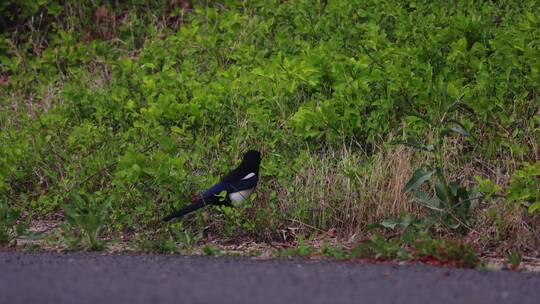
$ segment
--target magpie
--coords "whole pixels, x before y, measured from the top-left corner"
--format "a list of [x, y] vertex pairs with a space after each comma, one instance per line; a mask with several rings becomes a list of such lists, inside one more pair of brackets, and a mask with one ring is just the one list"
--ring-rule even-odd
[[[258, 182], [259, 170], [261, 159], [261, 153], [255, 150], [250, 150], [245, 153], [239, 166], [221, 178], [219, 182], [195, 198], [190, 205], [177, 210], [162, 219], [163, 222], [168, 222], [176, 218], [180, 218], [189, 213], [199, 209], [207, 205], [222, 205], [238, 207], [242, 202], [248, 198], [254, 190]], [[225, 196], [221, 195], [225, 191]]]

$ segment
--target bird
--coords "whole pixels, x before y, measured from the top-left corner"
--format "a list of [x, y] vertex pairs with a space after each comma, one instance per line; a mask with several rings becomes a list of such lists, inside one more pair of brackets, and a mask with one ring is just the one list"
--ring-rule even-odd
[[[185, 216], [185, 215], [208, 205], [223, 205], [237, 207], [241, 205], [253, 192], [258, 183], [259, 175], [259, 171], [261, 160], [261, 152], [254, 150], [249, 150], [243, 156], [241, 163], [233, 170], [224, 175], [219, 182], [208, 189], [194, 199], [189, 206], [178, 209], [162, 219], [162, 222], [166, 223], [178, 218]], [[221, 195], [225, 190], [225, 196]]]

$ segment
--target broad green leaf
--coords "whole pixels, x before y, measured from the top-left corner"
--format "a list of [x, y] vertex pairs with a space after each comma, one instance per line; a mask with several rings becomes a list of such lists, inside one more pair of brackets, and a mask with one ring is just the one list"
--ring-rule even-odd
[[445, 203], [446, 206], [450, 205], [449, 204], [449, 195], [447, 187], [438, 179], [435, 182], [435, 191], [436, 195], [439, 199], [440, 200]]
[[400, 221], [399, 224], [403, 230], [407, 229], [413, 222], [416, 219], [410, 214], [405, 214], [405, 215], [400, 217]]
[[440, 133], [440, 137], [443, 137], [448, 136], [453, 133], [455, 133], [459, 134], [463, 136], [469, 136], [470, 134], [469, 132], [460, 126], [456, 126], [452, 127], [443, 129]]
[[411, 178], [406, 185], [403, 193], [407, 193], [414, 190], [418, 189], [424, 182], [428, 181], [431, 177], [436, 171], [437, 170], [431, 170], [427, 171], [422, 169], [417, 169], [419, 170], [416, 170]]
[[450, 195], [455, 197], [456, 196], [458, 195], [458, 191], [460, 186], [459, 187], [459, 183], [455, 182], [450, 182], [449, 187]]
[[441, 206], [441, 201], [436, 197], [431, 197], [429, 196], [425, 193], [421, 191], [416, 191], [415, 194], [415, 199], [423, 205], [428, 208], [439, 211], [442, 211]]
[[381, 225], [386, 228], [393, 229], [399, 224], [399, 221], [395, 219], [386, 219], [381, 222]]

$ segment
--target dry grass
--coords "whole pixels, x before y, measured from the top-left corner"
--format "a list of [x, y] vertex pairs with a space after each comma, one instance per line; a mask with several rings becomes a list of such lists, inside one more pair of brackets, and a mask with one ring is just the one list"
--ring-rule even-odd
[[503, 256], [509, 251], [517, 251], [532, 256], [540, 256], [540, 232], [537, 227], [540, 227], [540, 217], [528, 215], [525, 209], [518, 206], [511, 206], [503, 200], [494, 200], [476, 210], [474, 214], [475, 224], [474, 229], [467, 234], [466, 239], [477, 247], [479, 251], [485, 253], [492, 252], [499, 256]]
[[[402, 146], [390, 146], [382, 148], [371, 156], [343, 147], [342, 149], [322, 152], [307, 152], [303, 157], [299, 157], [299, 164], [291, 164], [288, 168], [296, 171], [292, 180], [271, 177], [264, 181], [257, 200], [258, 208], [268, 208], [273, 205], [278, 210], [265, 212], [273, 217], [272, 222], [278, 226], [273, 235], [270, 231], [265, 237], [287, 241], [294, 240], [297, 234], [319, 234], [335, 229], [339, 238], [345, 240], [365, 237], [366, 227], [371, 224], [378, 223], [385, 219], [398, 217], [405, 212], [420, 217], [427, 215], [430, 211], [413, 201], [403, 193], [403, 189], [415, 169], [430, 164], [430, 157]], [[502, 199], [492, 198], [474, 206], [472, 219], [465, 237], [483, 252], [497, 252], [502, 255], [509, 250], [518, 250], [533, 256], [538, 256], [540, 245], [539, 232], [540, 222], [538, 216], [531, 216], [518, 206], [512, 206]], [[512, 161], [497, 160], [498, 166], [485, 160], [476, 159], [462, 160], [462, 146], [458, 141], [449, 146], [446, 156], [447, 172], [450, 179], [459, 179], [468, 187], [475, 187], [474, 176], [479, 175], [493, 180], [502, 185], [508, 185], [509, 179], [515, 167]], [[442, 227], [438, 234], [444, 237], [461, 237]], [[499, 166], [509, 169], [499, 170]]]
[[[354, 152], [345, 147], [340, 150], [329, 151], [322, 153], [308, 153], [305, 158], [305, 162], [295, 174], [292, 181], [275, 182], [266, 189], [262, 189], [260, 205], [269, 206], [272, 202], [277, 205], [278, 215], [293, 226], [300, 224], [301, 228], [318, 231], [325, 231], [332, 228], [337, 228], [339, 235], [346, 237], [361, 233], [367, 225], [378, 222], [389, 217], [396, 217], [405, 212], [416, 214], [421, 213], [419, 207], [411, 203], [403, 193], [403, 189], [412, 173], [411, 163], [413, 151], [404, 147], [392, 147], [368, 157], [361, 153]], [[272, 191], [276, 191], [277, 200], [271, 195]]]
[[[540, 217], [529, 215], [525, 209], [518, 205], [509, 203], [502, 197], [493, 197], [481, 201], [472, 211], [472, 224], [465, 238], [477, 247], [480, 252], [496, 252], [499, 256], [504, 255], [511, 250], [522, 252], [534, 256], [540, 256]], [[464, 141], [457, 139], [447, 142], [447, 151], [446, 155], [447, 173], [451, 180], [461, 180], [466, 187], [475, 187], [475, 176], [489, 179], [506, 189], [510, 184], [510, 180], [515, 171], [521, 168], [521, 162], [516, 162], [517, 156], [505, 150], [501, 149], [499, 157], [490, 159], [478, 157], [466, 160], [463, 156]], [[528, 142], [529, 149], [537, 144], [534, 142]], [[532, 161], [538, 161], [535, 155], [529, 155]], [[472, 153], [476, 155], [481, 155], [481, 153]]]

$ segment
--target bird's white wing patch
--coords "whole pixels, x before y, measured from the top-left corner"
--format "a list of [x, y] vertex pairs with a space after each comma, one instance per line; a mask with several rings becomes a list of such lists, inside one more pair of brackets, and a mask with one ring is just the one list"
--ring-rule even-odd
[[255, 174], [256, 173], [250, 173], [248, 174], [244, 177], [241, 179], [243, 180], [253, 177]]

